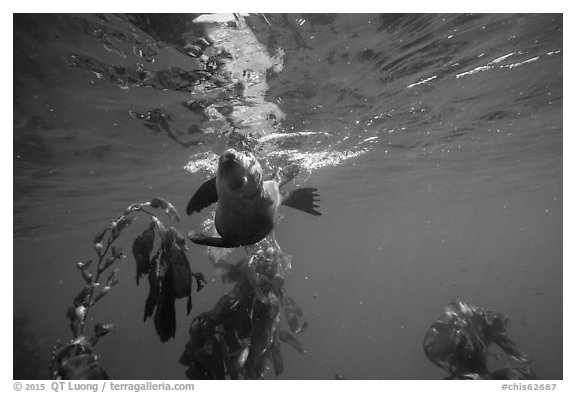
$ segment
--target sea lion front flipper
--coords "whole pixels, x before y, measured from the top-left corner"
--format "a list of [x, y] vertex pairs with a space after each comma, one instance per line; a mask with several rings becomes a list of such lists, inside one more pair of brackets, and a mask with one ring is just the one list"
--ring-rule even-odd
[[205, 235], [201, 233], [197, 233], [191, 230], [188, 234], [189, 239], [196, 244], [209, 246], [214, 247], [229, 248], [233, 248], [238, 245], [232, 245], [226, 242], [222, 238], [218, 237], [210, 237]]
[[316, 188], [299, 188], [282, 194], [282, 204], [302, 211], [310, 214], [319, 216], [321, 213], [314, 209], [320, 207], [314, 203], [320, 201], [316, 199], [318, 196]]
[[216, 179], [215, 177], [203, 183], [190, 200], [186, 208], [186, 213], [190, 215], [194, 212], [198, 212], [212, 204], [218, 201], [218, 197], [216, 187]]

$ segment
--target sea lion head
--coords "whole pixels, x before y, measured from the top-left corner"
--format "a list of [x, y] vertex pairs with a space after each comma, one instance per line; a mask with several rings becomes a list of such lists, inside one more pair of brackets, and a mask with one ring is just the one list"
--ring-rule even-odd
[[227, 149], [221, 156], [219, 160], [218, 171], [217, 176], [220, 190], [230, 194], [245, 196], [253, 196], [262, 189], [262, 169], [256, 157], [251, 152], [240, 152], [233, 149]]

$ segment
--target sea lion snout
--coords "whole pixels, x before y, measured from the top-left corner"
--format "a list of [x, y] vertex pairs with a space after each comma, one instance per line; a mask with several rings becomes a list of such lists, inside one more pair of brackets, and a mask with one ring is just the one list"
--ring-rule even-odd
[[225, 150], [220, 157], [219, 161], [219, 165], [230, 162], [233, 162], [242, 166], [247, 167], [251, 166], [253, 161], [257, 160], [252, 153], [247, 151], [238, 151], [231, 148]]
[[220, 157], [219, 162], [219, 166], [224, 166], [233, 164], [238, 162], [238, 153], [233, 149], [227, 149]]
[[231, 159], [233, 160], [237, 158], [238, 153], [236, 150], [232, 149], [228, 149], [221, 155], [221, 159], [223, 160], [227, 160]]
[[253, 154], [248, 152], [237, 151], [231, 148], [224, 151], [220, 157], [219, 162], [219, 171], [227, 171], [233, 168], [237, 167], [242, 168], [247, 171], [257, 171], [261, 169], [257, 168], [253, 168], [256, 166], [259, 167], [259, 164]]

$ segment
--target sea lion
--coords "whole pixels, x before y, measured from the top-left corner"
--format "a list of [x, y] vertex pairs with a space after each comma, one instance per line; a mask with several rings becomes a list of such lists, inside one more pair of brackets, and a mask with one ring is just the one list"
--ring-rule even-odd
[[276, 173], [271, 180], [263, 181], [262, 169], [258, 161], [251, 152], [240, 152], [233, 149], [227, 149], [220, 158], [216, 177], [204, 182], [192, 197], [187, 206], [186, 211], [188, 215], [199, 211], [212, 204], [217, 202], [215, 218], [215, 226], [221, 237], [210, 237], [190, 231], [188, 236], [194, 243], [215, 247], [231, 248], [253, 244], [261, 240], [271, 232], [276, 222], [279, 205], [286, 205], [314, 215], [322, 215], [316, 209], [317, 188], [302, 188], [287, 192], [281, 191], [281, 187], [294, 178], [298, 172], [295, 166], [284, 170], [282, 174]]

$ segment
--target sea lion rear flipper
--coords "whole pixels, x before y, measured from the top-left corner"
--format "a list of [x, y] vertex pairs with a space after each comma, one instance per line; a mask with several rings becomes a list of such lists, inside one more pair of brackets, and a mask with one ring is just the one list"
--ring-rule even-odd
[[218, 197], [216, 187], [216, 178], [213, 178], [203, 183], [190, 200], [186, 208], [186, 213], [190, 215], [194, 212], [198, 212], [212, 204], [218, 201]]
[[321, 213], [314, 209], [319, 207], [314, 203], [320, 201], [315, 197], [318, 197], [317, 190], [316, 188], [299, 188], [282, 194], [282, 204], [302, 211], [310, 214], [319, 216]]
[[239, 246], [236, 244], [231, 244], [227, 242], [222, 238], [218, 237], [210, 237], [205, 235], [201, 233], [197, 233], [191, 230], [188, 234], [189, 239], [196, 244], [209, 246], [214, 247], [229, 248], [233, 248]]

